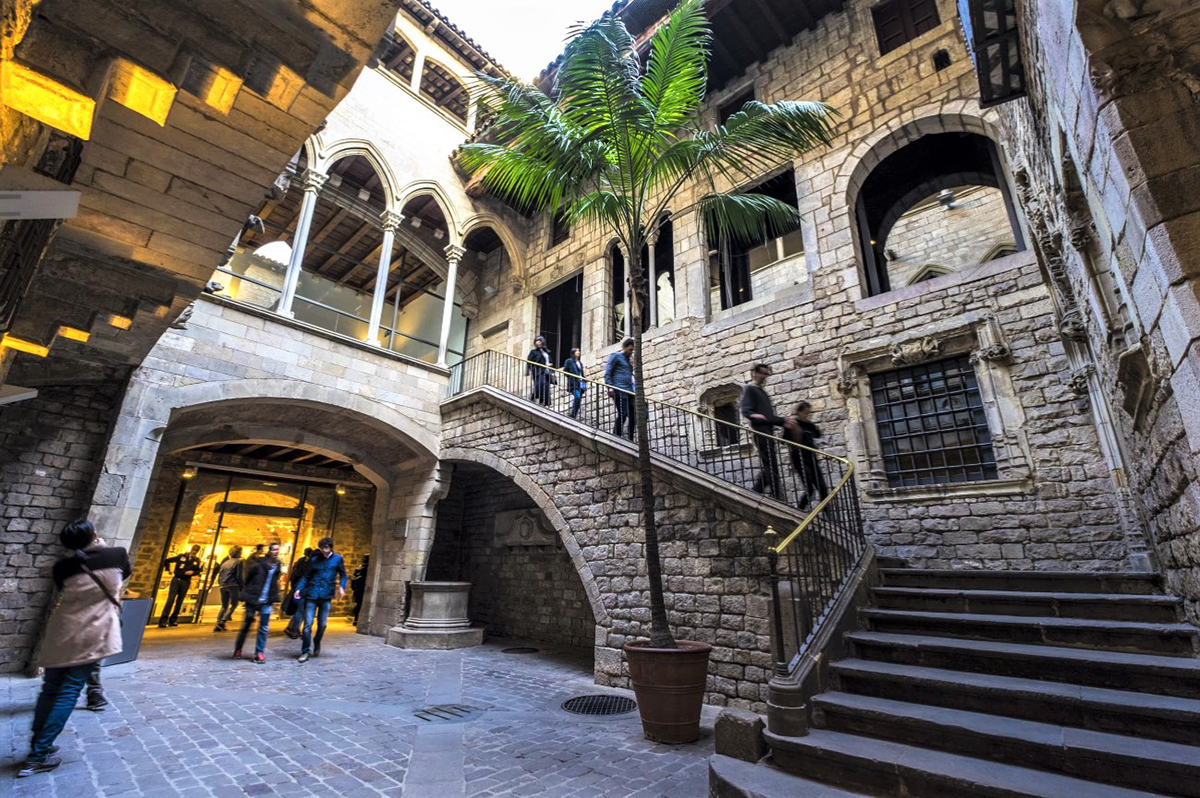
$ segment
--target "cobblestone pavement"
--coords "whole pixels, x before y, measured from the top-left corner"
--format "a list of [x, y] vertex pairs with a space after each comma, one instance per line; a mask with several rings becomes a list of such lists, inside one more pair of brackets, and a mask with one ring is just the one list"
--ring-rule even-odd
[[[699, 743], [680, 747], [656, 745], [643, 739], [636, 713], [609, 718], [578, 717], [559, 708], [565, 698], [586, 693], [630, 694], [592, 684], [590, 661], [579, 654], [544, 647], [536, 654], [502, 654], [504, 646], [540, 644], [523, 641], [491, 641], [482, 647], [450, 652], [405, 651], [385, 646], [380, 639], [357, 635], [344, 626], [328, 633], [321, 657], [299, 666], [299, 644], [273, 634], [265, 667], [230, 659], [231, 635], [200, 634], [183, 628], [147, 635], [138, 662], [106, 668], [102, 677], [112, 706], [106, 713], [75, 712], [59, 741], [64, 764], [54, 772], [15, 781], [11, 774], [27, 752], [30, 717], [39, 681], [10, 677], [0, 680], [0, 720], [6, 736], [0, 798], [180, 797], [190, 798], [260, 796], [403, 796], [407, 798], [514, 795], [543, 796], [627, 796], [631, 798], [701, 798], [707, 794], [707, 756], [712, 753], [711, 725], [717, 710], [706, 707], [705, 730]], [[422, 721], [414, 713], [427, 706], [451, 704], [476, 710], [465, 722]]]

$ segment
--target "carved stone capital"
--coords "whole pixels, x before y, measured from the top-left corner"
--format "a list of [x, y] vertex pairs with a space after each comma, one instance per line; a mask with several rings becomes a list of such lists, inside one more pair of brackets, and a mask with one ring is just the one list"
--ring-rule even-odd
[[449, 244], [444, 249], [445, 256], [447, 261], [456, 263], [462, 259], [466, 251], [463, 247], [453, 244]]
[[380, 217], [383, 230], [394, 232], [399, 228], [405, 217], [401, 214], [390, 211], [384, 211]]
[[315, 193], [320, 191], [328, 180], [328, 176], [312, 170], [308, 170], [304, 173], [303, 182], [303, 187], [306, 192], [310, 191]]
[[917, 365], [931, 359], [940, 353], [941, 345], [939, 341], [930, 336], [926, 336], [916, 341], [892, 344], [889, 351], [893, 365], [898, 366], [906, 366]]
[[861, 369], [857, 366], [852, 365], [843, 369], [839, 374], [837, 382], [837, 389], [840, 394], [846, 397], [853, 397], [858, 395], [859, 381], [862, 375]]

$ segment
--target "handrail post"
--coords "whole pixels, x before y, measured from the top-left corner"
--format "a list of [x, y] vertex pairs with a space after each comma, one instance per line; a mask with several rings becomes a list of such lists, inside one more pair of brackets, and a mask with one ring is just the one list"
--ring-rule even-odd
[[[779, 589], [778, 556], [773, 545], [768, 545], [769, 579], [772, 597], [773, 613], [773, 633], [775, 644], [775, 658], [774, 670], [777, 676], [787, 676], [789, 672], [787, 654], [784, 648], [784, 641], [782, 611]], [[766, 533], [770, 541], [777, 536], [773, 527], [769, 526]]]
[[484, 385], [491, 385], [491, 372], [492, 350], [488, 348], [485, 355], [485, 372], [483, 382]]

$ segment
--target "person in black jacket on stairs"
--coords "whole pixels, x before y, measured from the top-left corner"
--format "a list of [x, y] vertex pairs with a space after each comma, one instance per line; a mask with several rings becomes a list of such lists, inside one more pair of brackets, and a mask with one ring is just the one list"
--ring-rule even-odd
[[764, 493], [780, 501], [784, 500], [784, 489], [777, 447], [773, 437], [777, 427], [785, 426], [788, 422], [775, 413], [771, 399], [765, 389], [766, 382], [774, 373], [769, 365], [760, 363], [752, 368], [752, 381], [745, 386], [740, 403], [741, 415], [748, 420], [753, 431], [762, 470], [754, 481], [753, 490], [759, 493]]

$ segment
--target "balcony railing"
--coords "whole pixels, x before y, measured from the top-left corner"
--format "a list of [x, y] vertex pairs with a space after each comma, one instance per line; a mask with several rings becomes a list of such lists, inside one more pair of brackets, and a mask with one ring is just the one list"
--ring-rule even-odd
[[[756, 492], [797, 509], [804, 518], [782, 539], [770, 529], [764, 539], [771, 571], [763, 576], [769, 580], [774, 609], [772, 636], [774, 643], [776, 672], [783, 676], [793, 669], [849, 580], [866, 547], [852, 464], [848, 460], [778, 437], [764, 434], [674, 404], [647, 399], [647, 427], [651, 452], [685, 468], [709, 475], [737, 489]], [[607, 436], [634, 441], [633, 393], [603, 384], [603, 372], [580, 377], [493, 349], [470, 357], [452, 368], [448, 395], [454, 397], [485, 386], [536, 405]], [[709, 443], [715, 439], [751, 441], [755, 446], [730, 445], [713, 449]]]

